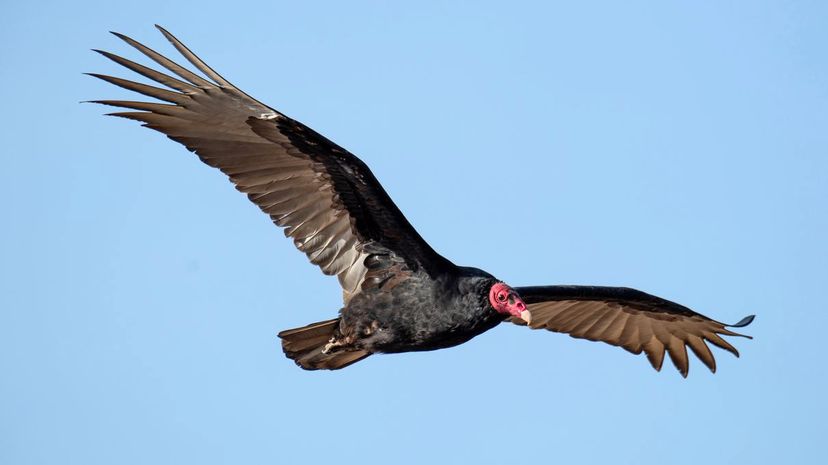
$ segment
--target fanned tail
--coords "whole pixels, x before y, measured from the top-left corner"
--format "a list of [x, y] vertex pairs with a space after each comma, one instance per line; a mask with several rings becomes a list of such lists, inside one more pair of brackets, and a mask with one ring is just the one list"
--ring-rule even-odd
[[372, 355], [364, 350], [346, 351], [341, 351], [325, 354], [323, 350], [335, 333], [339, 325], [340, 318], [330, 320], [314, 323], [303, 327], [282, 331], [278, 335], [282, 340], [282, 347], [286, 356], [294, 361], [300, 367], [307, 370], [316, 370], [321, 369], [334, 370], [343, 368]]

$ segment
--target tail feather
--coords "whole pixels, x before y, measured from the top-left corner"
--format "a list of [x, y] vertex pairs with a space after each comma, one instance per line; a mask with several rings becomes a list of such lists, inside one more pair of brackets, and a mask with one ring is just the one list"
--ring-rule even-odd
[[322, 352], [325, 346], [334, 335], [339, 325], [339, 318], [306, 325], [308, 326], [282, 331], [278, 335], [282, 340], [282, 348], [287, 357], [294, 360], [297, 365], [307, 370], [327, 369], [332, 370], [343, 368], [367, 357], [371, 354], [363, 350], [347, 351], [342, 351], [326, 354]]
[[310, 350], [319, 346], [323, 346], [328, 343], [339, 323], [339, 319], [334, 319], [308, 325], [303, 327], [282, 331], [278, 335], [282, 340], [283, 349], [290, 358], [292, 354], [300, 355]]

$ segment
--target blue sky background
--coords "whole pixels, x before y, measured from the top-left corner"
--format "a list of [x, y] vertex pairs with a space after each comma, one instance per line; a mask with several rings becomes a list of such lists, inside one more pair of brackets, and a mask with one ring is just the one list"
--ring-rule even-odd
[[[417, 2], [405, 8], [389, 2], [241, 2], [145, 2], [7, 2], [0, 23], [0, 129], [2, 135], [0, 262], [0, 460], [3, 464], [444, 463], [599, 463], [642, 464], [817, 463], [824, 454], [826, 371], [824, 342], [828, 277], [828, 17], [826, 2], [581, 2], [551, 3]], [[170, 55], [175, 52], [151, 24], [163, 24], [238, 87], [336, 140], [367, 162], [409, 219], [436, 249], [457, 263], [481, 267], [514, 285], [572, 283], [632, 286], [676, 301], [728, 323], [754, 312], [753, 341], [737, 339], [741, 360], [718, 350], [719, 372], [713, 376], [694, 358], [686, 381], [667, 362], [662, 373], [621, 349], [517, 327], [500, 327], [460, 347], [437, 352], [374, 357], [340, 372], [303, 372], [282, 356], [275, 332], [333, 316], [341, 303], [336, 281], [319, 273], [266, 218], [220, 175], [173, 142], [132, 122], [100, 116], [108, 109], [77, 103], [82, 100], [127, 97], [128, 93], [80, 74], [98, 72], [131, 75], [88, 49], [101, 48], [135, 59], [140, 55], [105, 31], [118, 30]]]

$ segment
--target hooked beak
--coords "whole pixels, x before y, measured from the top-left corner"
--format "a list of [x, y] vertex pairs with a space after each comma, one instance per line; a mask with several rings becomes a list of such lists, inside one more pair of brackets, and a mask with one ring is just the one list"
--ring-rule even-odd
[[531, 324], [531, 312], [527, 308], [525, 304], [516, 293], [509, 296], [509, 302], [514, 304], [512, 311], [512, 315], [520, 318], [526, 322], [527, 324]]

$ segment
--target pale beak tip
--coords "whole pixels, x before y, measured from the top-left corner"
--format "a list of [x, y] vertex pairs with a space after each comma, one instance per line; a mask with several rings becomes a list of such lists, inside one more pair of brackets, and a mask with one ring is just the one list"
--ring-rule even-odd
[[529, 310], [524, 310], [520, 312], [520, 318], [526, 322], [527, 324], [531, 324], [531, 314]]

